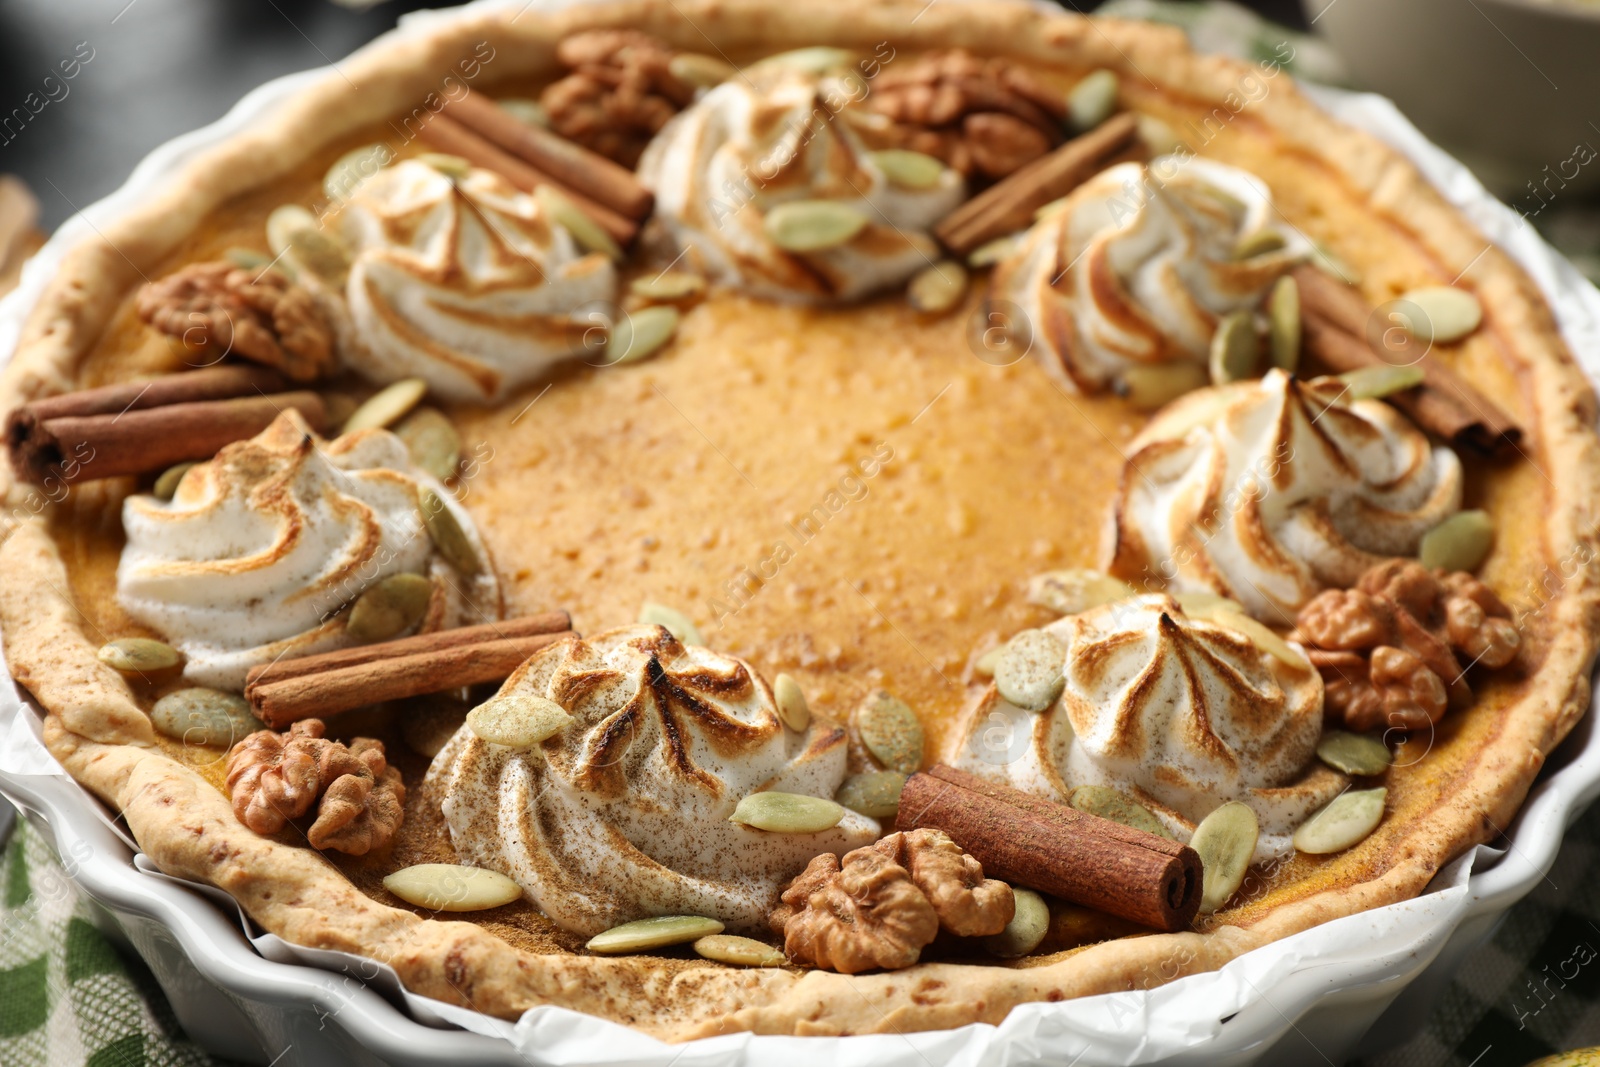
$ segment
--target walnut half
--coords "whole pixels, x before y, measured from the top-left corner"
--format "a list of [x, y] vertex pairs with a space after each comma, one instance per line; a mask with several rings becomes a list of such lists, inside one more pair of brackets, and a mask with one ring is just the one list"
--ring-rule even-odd
[[939, 830], [920, 829], [894, 833], [874, 844], [847, 853], [842, 861], [830, 853], [817, 856], [780, 896], [782, 902], [771, 918], [772, 929], [784, 938], [786, 954], [795, 961], [850, 975], [873, 969], [900, 969], [918, 962], [921, 950], [935, 939], [941, 926], [960, 937], [999, 934], [1014, 915], [1015, 901], [1011, 888], [1002, 882], [984, 878], [981, 865]]
[[306, 835], [313, 847], [360, 855], [389, 843], [403, 820], [405, 790], [398, 770], [387, 765], [381, 741], [357, 737], [349, 746], [323, 737], [324, 723], [314, 718], [294, 723], [287, 732], [256, 731], [234, 746], [228, 757], [227, 782], [235, 815], [251, 830], [264, 834], [274, 833], [317, 806], [317, 815]]
[[295, 382], [306, 382], [331, 375], [337, 367], [332, 330], [307, 291], [275, 270], [252, 272], [225, 262], [194, 263], [143, 288], [136, 304], [141, 318], [153, 327], [180, 339], [188, 349], [219, 359], [229, 354], [277, 369]]

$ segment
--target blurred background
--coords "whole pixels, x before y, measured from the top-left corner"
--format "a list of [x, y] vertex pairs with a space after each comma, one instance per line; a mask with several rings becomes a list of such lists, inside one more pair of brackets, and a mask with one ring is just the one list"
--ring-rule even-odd
[[[1293, 73], [1302, 79], [1385, 93], [1430, 136], [1455, 154], [1593, 279], [1600, 276], [1600, 0], [1259, 0], [1246, 4], [1168, 0], [1062, 1], [1067, 8], [1157, 19], [1186, 28], [1198, 48], [1254, 59], [1273, 55], [1278, 43], [1294, 42]], [[281, 74], [328, 65], [390, 28], [408, 11], [439, 4], [406, 0], [353, 8], [324, 0], [0, 0], [0, 176], [0, 222], [0, 290], [42, 232], [116, 188], [145, 154], [168, 139], [213, 121], [255, 86]], [[1414, 1042], [1368, 1061], [1369, 1067], [1481, 1067], [1522, 1063], [1560, 1049], [1600, 1044], [1600, 967], [1585, 969], [1548, 1003], [1524, 990], [1570, 956], [1574, 945], [1600, 945], [1600, 814], [1597, 809], [1574, 826], [1550, 879], [1518, 906], [1443, 997]], [[110, 955], [95, 966], [118, 971], [129, 1010], [163, 1056], [102, 1062], [212, 1063], [170, 1026], [161, 993], [137, 961]], [[30, 990], [0, 982], [0, 1038], [7, 1037], [8, 1005]], [[10, 891], [0, 901], [0, 930], [21, 921]], [[8, 811], [0, 800], [0, 844], [7, 837]]]

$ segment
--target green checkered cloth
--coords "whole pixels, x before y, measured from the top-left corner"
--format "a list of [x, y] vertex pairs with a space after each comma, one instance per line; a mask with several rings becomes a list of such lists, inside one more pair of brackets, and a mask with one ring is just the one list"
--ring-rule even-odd
[[123, 956], [90, 922], [88, 908], [39, 835], [20, 819], [0, 861], [0, 1064], [12, 1067], [210, 1067], [221, 1063], [187, 1042], [153, 976], [136, 957]]

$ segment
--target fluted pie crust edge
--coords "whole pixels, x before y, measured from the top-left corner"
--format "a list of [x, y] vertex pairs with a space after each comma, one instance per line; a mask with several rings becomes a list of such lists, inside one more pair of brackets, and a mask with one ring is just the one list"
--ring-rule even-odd
[[[1451, 801], [1389, 848], [1389, 866], [1368, 880], [1292, 901], [1258, 916], [1249, 926], [1111, 941], [1032, 967], [923, 964], [907, 971], [851, 977], [780, 969], [694, 968], [666, 979], [645, 959], [526, 954], [472, 923], [428, 920], [367, 898], [318, 853], [261, 838], [237, 822], [226, 799], [194, 772], [155, 750], [150, 723], [118, 676], [100, 664], [66, 597], [67, 575], [42, 515], [23, 520], [0, 548], [0, 623], [11, 672], [46, 708], [45, 742], [73, 776], [122, 813], [141, 846], [162, 870], [228, 890], [259, 925], [296, 944], [360, 953], [390, 963], [414, 992], [510, 1019], [533, 1005], [554, 1004], [618, 1021], [671, 1041], [741, 1030], [804, 1035], [923, 1030], [999, 1021], [1017, 1004], [1129, 989], [1217, 968], [1244, 952], [1326, 921], [1416, 895], [1445, 863], [1509, 823], [1544, 760], [1587, 708], [1600, 613], [1594, 509], [1600, 470], [1595, 399], [1532, 282], [1446, 203], [1408, 162], [1367, 134], [1340, 125], [1282, 81], [1250, 111], [1291, 149], [1317, 159], [1374, 213], [1405, 219], [1446, 273], [1467, 272], [1508, 348], [1522, 389], [1529, 445], [1553, 480], [1543, 521], [1546, 561], [1588, 559], [1538, 617], [1547, 653], [1498, 735], [1449, 794]], [[70, 252], [28, 320], [16, 356], [0, 381], [0, 409], [74, 387], [78, 366], [127, 294], [229, 198], [286, 174], [323, 145], [412, 106], [452, 64], [485, 39], [498, 51], [491, 77], [536, 75], [552, 70], [554, 44], [573, 30], [613, 26], [651, 31], [689, 50], [778, 51], [802, 42], [870, 48], [885, 38], [904, 50], [959, 46], [1036, 61], [1131, 71], [1184, 98], [1221, 102], [1249, 70], [1242, 63], [1191, 54], [1180, 32], [1148, 25], [1051, 14], [1021, 4], [892, 2], [871, 6], [848, 0], [625, 0], [549, 13], [488, 12], [413, 26], [368, 47], [257, 126], [202, 154], [163, 192]], [[26, 514], [25, 492], [0, 473], [11, 514]]]

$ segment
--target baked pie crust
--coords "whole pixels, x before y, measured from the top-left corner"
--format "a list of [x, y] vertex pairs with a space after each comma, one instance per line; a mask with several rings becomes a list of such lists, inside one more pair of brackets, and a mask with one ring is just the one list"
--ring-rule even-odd
[[[463, 59], [493, 49], [482, 84], [538, 83], [554, 76], [556, 43], [578, 29], [637, 28], [683, 48], [747, 57], [822, 43], [870, 52], [883, 41], [906, 53], [957, 46], [1041, 68], [1124, 73], [1126, 104], [1180, 122], [1231, 128], [1215, 150], [1241, 153], [1269, 184], [1288, 219], [1322, 239], [1336, 240], [1375, 300], [1422, 283], [1469, 282], [1484, 306], [1486, 329], [1456, 359], [1456, 369], [1517, 416], [1527, 433], [1514, 469], [1482, 470], [1470, 492], [1500, 523], [1500, 546], [1486, 576], [1525, 619], [1526, 673], [1484, 686], [1475, 709], [1448, 719], [1428, 745], [1429, 774], [1391, 782], [1391, 814], [1360, 848], [1327, 859], [1298, 857], [1265, 894], [1187, 933], [1125, 937], [1007, 965], [931, 961], [905, 971], [852, 976], [778, 968], [741, 969], [647, 956], [609, 958], [519, 947], [477, 922], [430, 919], [376, 900], [319, 853], [246, 830], [210, 777], [164, 751], [129, 687], [96, 657], [95, 607], [79, 612], [84, 590], [105, 589], [105, 556], [84, 547], [121, 503], [115, 490], [87, 484], [41, 510], [36, 492], [3, 476], [13, 523], [0, 549], [0, 620], [10, 670], [46, 710], [45, 741], [73, 776], [122, 814], [144, 850], [163, 871], [225, 888], [261, 926], [296, 944], [360, 953], [391, 964], [411, 991], [508, 1019], [546, 1003], [610, 1018], [671, 1041], [729, 1032], [840, 1034], [934, 1029], [1001, 1020], [1013, 1005], [1143, 987], [1219, 967], [1240, 954], [1319, 923], [1414, 896], [1455, 855], [1495, 837], [1512, 818], [1543, 762], [1587, 707], [1600, 615], [1595, 486], [1600, 485], [1595, 399], [1535, 286], [1390, 148], [1329, 118], [1281, 77], [1264, 90], [1261, 70], [1191, 51], [1175, 29], [1047, 13], [1023, 4], [737, 0], [623, 0], [549, 13], [490, 11], [415, 25], [362, 51], [255, 127], [198, 156], [170, 186], [69, 253], [33, 311], [0, 386], [0, 408], [151, 369], [160, 357], [138, 347], [119, 365], [104, 354], [129, 340], [129, 307], [139, 284], [212, 251], [230, 214], [260, 226], [260, 191], [276, 183], [310, 182], [359, 134], [406, 113]], [[707, 303], [705, 331], [748, 341], [769, 330], [807, 331], [862, 356], [914, 324], [908, 312], [876, 305], [831, 314], [769, 309], [732, 296]], [[1069, 496], [1097, 483], [1105, 498], [1075, 501], [1090, 528], [1109, 502], [1106, 473], [1118, 466], [1113, 439], [1131, 437], [1128, 413], [1087, 406], [1095, 420], [1082, 482], [1058, 487]], [[519, 571], [514, 578], [607, 626], [617, 621], [618, 602]], [[1061, 561], [1087, 563], [1093, 531], [1059, 531]], [[936, 680], [915, 695], [951, 723], [968, 693], [939, 696]], [[977, 560], [1012, 582], [1026, 576], [1027, 559]], [[889, 397], [906, 423], [928, 396]], [[640, 389], [614, 387], [602, 402], [638, 402]], [[516, 492], [519, 482], [497, 473], [483, 492]], [[948, 625], [965, 636], [983, 628], [957, 612]], [[678, 378], [657, 391], [682, 396], [693, 384]], [[893, 624], [875, 629], [876, 648], [895, 640]], [[919, 482], [917, 492], [938, 498], [937, 480]], [[1018, 607], [990, 628], [1021, 624]], [[525, 562], [534, 571], [557, 561], [542, 556]], [[918, 634], [938, 631], [932, 618], [919, 620]], [[572, 403], [554, 396], [556, 412], [571, 415]], [[818, 630], [839, 613], [822, 605]], [[952, 318], [946, 343], [961, 344]], [[506, 533], [487, 520], [489, 540]]]

